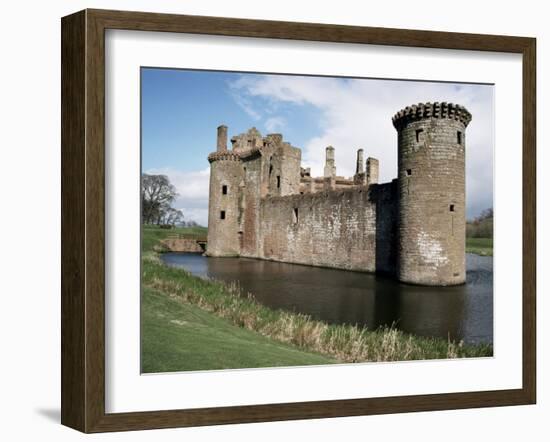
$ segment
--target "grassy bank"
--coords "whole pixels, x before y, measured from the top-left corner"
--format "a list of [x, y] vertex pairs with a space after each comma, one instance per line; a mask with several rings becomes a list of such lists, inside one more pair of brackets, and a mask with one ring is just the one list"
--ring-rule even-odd
[[146, 373], [247, 367], [265, 367], [327, 364], [335, 361], [324, 356], [302, 351], [293, 346], [280, 343], [244, 328], [234, 326], [228, 321], [211, 314], [197, 306], [182, 302], [176, 298], [171, 297], [160, 291], [144, 288], [142, 299], [142, 314], [141, 318], [142, 336], [142, 371]]
[[207, 228], [203, 227], [175, 227], [171, 229], [163, 229], [155, 225], [146, 225], [142, 227], [142, 251], [145, 252], [153, 250], [153, 247], [158, 244], [160, 240], [164, 239], [171, 235], [180, 234], [189, 235], [206, 236], [207, 232]]
[[493, 256], [493, 238], [466, 238], [466, 253], [472, 253], [485, 256]]
[[182, 270], [164, 266], [157, 256], [158, 241], [169, 233], [147, 227], [144, 231], [142, 322], [143, 368], [145, 372], [161, 371], [303, 365], [343, 362], [387, 361], [486, 356], [492, 355], [492, 345], [470, 346], [441, 339], [412, 336], [395, 329], [386, 329], [373, 331], [346, 325], [342, 326], [330, 325], [303, 315], [267, 308], [250, 297], [240, 296], [237, 287], [198, 278]]

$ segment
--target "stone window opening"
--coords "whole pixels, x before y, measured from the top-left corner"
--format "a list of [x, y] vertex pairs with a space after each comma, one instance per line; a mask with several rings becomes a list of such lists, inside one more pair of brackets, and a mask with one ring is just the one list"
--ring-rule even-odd
[[454, 204], [450, 204], [449, 209], [450, 212], [454, 212], [455, 210], [455, 206]]
[[298, 208], [294, 208], [293, 211], [293, 222], [294, 224], [298, 223]]
[[271, 164], [269, 167], [269, 176], [271, 176], [273, 170], [273, 166]]
[[457, 144], [461, 145], [462, 143], [462, 133], [461, 131], [457, 131]]
[[223, 195], [227, 195], [228, 191], [227, 185], [222, 185], [222, 193]]
[[423, 129], [417, 129], [416, 132], [416, 141], [417, 143], [421, 142], [421, 138], [423, 138], [423, 136], [421, 136], [424, 131]]
[[280, 176], [277, 176], [277, 188], [280, 188], [280, 184], [281, 184], [280, 180]]
[[407, 169], [406, 171], [406, 175], [409, 176], [413, 175], [412, 174], [412, 169]]
[[226, 213], [223, 209], [220, 213], [220, 218], [221, 220], [225, 220], [226, 216]]

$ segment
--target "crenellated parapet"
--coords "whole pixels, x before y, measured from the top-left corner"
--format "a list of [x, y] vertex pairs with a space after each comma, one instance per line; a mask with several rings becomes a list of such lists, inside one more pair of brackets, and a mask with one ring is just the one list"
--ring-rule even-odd
[[211, 163], [215, 161], [240, 161], [240, 156], [238, 153], [230, 151], [217, 151], [219, 152], [214, 152], [208, 155], [208, 161]]
[[466, 108], [460, 105], [446, 102], [438, 102], [432, 103], [428, 102], [426, 103], [420, 103], [406, 107], [395, 114], [392, 119], [394, 127], [398, 130], [402, 127], [411, 122], [423, 119], [430, 118], [451, 119], [460, 121], [465, 127], [470, 123], [472, 116]]

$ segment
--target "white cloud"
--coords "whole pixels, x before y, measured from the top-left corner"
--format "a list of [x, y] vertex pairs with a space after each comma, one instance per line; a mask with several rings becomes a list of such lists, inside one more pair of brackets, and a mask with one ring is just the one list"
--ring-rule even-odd
[[[426, 82], [364, 80], [269, 75], [250, 77], [243, 76], [231, 84], [233, 94], [252, 103], [254, 96], [268, 101], [273, 107], [282, 102], [314, 106], [320, 113], [318, 134], [302, 145], [302, 164], [312, 168], [312, 174], [322, 175], [325, 147], [331, 145], [335, 147], [337, 174], [350, 177], [354, 172], [357, 148], [363, 148], [366, 155], [380, 159], [380, 182], [388, 182], [397, 175], [397, 135], [390, 118], [400, 109], [415, 103], [441, 101], [458, 103], [468, 108], [473, 115], [473, 119], [466, 132], [467, 150], [467, 202], [469, 215], [475, 215], [483, 209], [492, 206], [493, 118], [493, 89], [487, 86]], [[284, 125], [279, 125], [280, 130], [284, 133]]]
[[276, 132], [279, 130], [283, 129], [286, 123], [285, 119], [281, 117], [271, 117], [266, 120], [265, 124], [264, 124], [268, 132]]
[[156, 169], [149, 169], [144, 173], [151, 174], [160, 174], [168, 176], [169, 180], [176, 188], [179, 195], [173, 205], [175, 208], [179, 209], [183, 212], [185, 221], [194, 221], [204, 226], [207, 226], [208, 220], [208, 199], [210, 168], [197, 171], [184, 172], [170, 168], [158, 168]]
[[260, 120], [261, 116], [260, 112], [255, 109], [251, 100], [244, 95], [239, 93], [239, 87], [240, 87], [238, 83], [229, 83], [230, 89], [230, 94], [233, 99], [238, 106], [248, 115], [253, 119], [257, 121]]
[[181, 210], [184, 215], [185, 222], [194, 221], [200, 225], [204, 227], [208, 227], [208, 207], [201, 208], [183, 207], [175, 207], [180, 210]]

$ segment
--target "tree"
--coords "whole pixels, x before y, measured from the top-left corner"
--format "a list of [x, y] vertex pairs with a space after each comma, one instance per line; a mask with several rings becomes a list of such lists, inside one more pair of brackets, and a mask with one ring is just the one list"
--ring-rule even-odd
[[142, 200], [142, 222], [145, 224], [161, 224], [168, 211], [171, 209], [171, 205], [178, 195], [176, 189], [170, 182], [167, 176], [163, 175], [154, 175], [142, 174], [141, 184]]
[[480, 215], [475, 220], [479, 221], [477, 222], [481, 222], [484, 220], [493, 218], [493, 210], [492, 208], [488, 208], [488, 209], [483, 210]]
[[184, 221], [184, 216], [181, 210], [176, 209], [169, 207], [164, 213], [162, 219], [162, 224], [172, 226], [181, 225]]
[[466, 236], [472, 238], [493, 238], [493, 208], [489, 208], [482, 211], [481, 214], [472, 220], [467, 222], [466, 229]]

